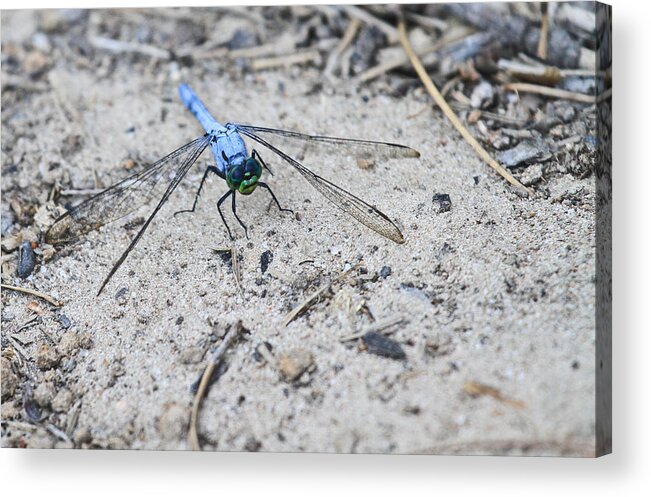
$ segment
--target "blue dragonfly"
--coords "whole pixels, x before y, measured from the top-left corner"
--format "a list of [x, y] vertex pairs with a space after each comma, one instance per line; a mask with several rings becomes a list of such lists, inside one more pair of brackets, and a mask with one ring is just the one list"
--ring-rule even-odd
[[188, 143], [139, 172], [126, 178], [69, 210], [55, 221], [45, 235], [45, 240], [52, 244], [64, 243], [75, 239], [110, 222], [121, 218], [158, 197], [158, 203], [104, 280], [98, 292], [98, 296], [141, 238], [156, 215], [206, 148], [210, 147], [216, 164], [206, 168], [196, 193], [192, 208], [174, 213], [194, 212], [208, 174], [215, 174], [226, 181], [229, 190], [217, 201], [218, 211], [229, 236], [234, 239], [222, 211], [222, 204], [230, 197], [233, 214], [248, 236], [247, 228], [238, 215], [236, 209], [236, 192], [248, 196], [259, 187], [267, 191], [280, 211], [292, 211], [281, 206], [269, 185], [261, 180], [263, 168], [271, 172], [255, 148], [249, 156], [242, 136], [247, 137], [275, 154], [288, 163], [325, 197], [360, 222], [385, 237], [397, 243], [404, 243], [404, 238], [398, 226], [381, 211], [328, 180], [316, 174], [279, 148], [283, 144], [298, 144], [306, 150], [326, 150], [329, 158], [335, 155], [344, 155], [374, 159], [420, 157], [418, 151], [403, 145], [383, 142], [311, 135], [270, 128], [230, 123], [222, 125], [212, 116], [191, 88], [183, 83], [178, 88], [181, 101], [205, 129], [204, 135]]

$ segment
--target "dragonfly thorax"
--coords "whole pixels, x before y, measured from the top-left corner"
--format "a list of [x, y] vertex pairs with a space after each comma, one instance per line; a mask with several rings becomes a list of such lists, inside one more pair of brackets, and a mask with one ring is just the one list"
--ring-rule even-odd
[[257, 186], [262, 174], [262, 168], [259, 162], [255, 158], [251, 157], [239, 163], [231, 165], [226, 175], [226, 182], [231, 190], [237, 190], [240, 194], [248, 195], [252, 193]]

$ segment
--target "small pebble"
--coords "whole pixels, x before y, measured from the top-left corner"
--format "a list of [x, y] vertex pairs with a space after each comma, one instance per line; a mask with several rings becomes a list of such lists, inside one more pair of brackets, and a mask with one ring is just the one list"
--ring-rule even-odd
[[28, 277], [32, 272], [35, 266], [36, 262], [36, 257], [30, 241], [25, 240], [20, 244], [19, 249], [19, 253], [17, 269], [17, 273], [19, 277], [24, 279]]
[[262, 446], [262, 443], [258, 440], [253, 437], [249, 437], [244, 447], [244, 451], [251, 452], [258, 452]]
[[355, 74], [357, 74], [367, 69], [374, 62], [377, 51], [386, 45], [386, 35], [380, 29], [373, 25], [363, 27], [355, 38], [354, 49], [351, 58], [351, 65]]
[[53, 411], [61, 413], [63, 412], [67, 412], [70, 408], [74, 399], [72, 392], [69, 390], [64, 388], [57, 393], [51, 404]]
[[565, 90], [573, 92], [586, 94], [590, 95], [595, 93], [595, 80], [594, 76], [585, 77], [577, 76], [572, 76], [564, 79], [559, 83], [558, 87]]
[[23, 408], [28, 419], [36, 423], [40, 422], [42, 418], [42, 413], [38, 405], [34, 399], [30, 384], [24, 388], [23, 397]]
[[571, 104], [567, 103], [563, 103], [563, 105], [558, 105], [554, 108], [554, 112], [556, 116], [564, 123], [568, 123], [574, 120], [576, 116], [576, 110]]
[[15, 221], [14, 215], [12, 211], [3, 209], [1, 217], [1, 234], [3, 237], [8, 234], [9, 230], [13, 225]]
[[50, 63], [50, 61], [48, 57], [39, 51], [31, 51], [25, 58], [22, 65], [24, 71], [31, 77], [35, 78], [42, 74]]
[[476, 85], [471, 95], [470, 100], [471, 106], [476, 109], [484, 109], [489, 107], [493, 104], [494, 98], [494, 91], [493, 87], [488, 81], [483, 80], [477, 85]]
[[230, 40], [226, 44], [229, 50], [236, 50], [244, 48], [248, 48], [257, 45], [258, 41], [255, 32], [239, 28], [237, 28], [234, 33]]
[[543, 176], [543, 169], [541, 164], [535, 164], [528, 167], [524, 172], [520, 178], [521, 183], [526, 186], [530, 186], [535, 184], [542, 180]]
[[399, 343], [377, 332], [367, 332], [362, 338], [363, 345], [367, 352], [392, 359], [401, 360], [406, 358], [406, 354]]
[[379, 273], [380, 277], [384, 279], [391, 275], [392, 273], [392, 268], [389, 266], [383, 266]]
[[180, 356], [180, 362], [183, 364], [195, 364], [199, 363], [202, 359], [204, 355], [204, 349], [200, 347], [194, 346], [181, 351]]
[[66, 331], [62, 336], [58, 345], [58, 349], [60, 353], [66, 356], [70, 356], [76, 353], [79, 349], [81, 345], [81, 340], [77, 332], [71, 331]]
[[168, 403], [163, 406], [163, 412], [160, 417], [158, 425], [161, 436], [165, 441], [179, 440], [185, 437], [188, 425], [189, 414], [187, 408], [175, 403]]
[[59, 360], [59, 356], [54, 348], [45, 343], [41, 343], [38, 348], [36, 354], [36, 365], [39, 369], [43, 370], [47, 370], [53, 368], [58, 364]]
[[491, 143], [491, 144], [495, 149], [499, 150], [503, 150], [510, 146], [510, 139], [507, 135], [499, 134]]
[[303, 373], [313, 366], [313, 357], [311, 353], [303, 349], [293, 349], [280, 357], [278, 361], [278, 367], [281, 374], [286, 381], [293, 382], [299, 379]]
[[535, 140], [524, 140], [514, 147], [504, 151], [499, 154], [498, 157], [500, 163], [509, 168], [515, 167], [519, 165], [529, 163], [540, 160], [545, 160], [550, 155], [548, 146], [540, 139]]
[[18, 235], [11, 235], [2, 239], [2, 251], [8, 253], [12, 252], [17, 249], [20, 245], [21, 239]]
[[444, 194], [438, 193], [433, 195], [432, 201], [434, 205], [436, 213], [442, 213], [447, 212], [451, 210], [451, 200], [449, 194]]
[[269, 266], [269, 265], [273, 260], [273, 254], [271, 251], [267, 250], [261, 254], [260, 261], [261, 272], [264, 274], [267, 270]]
[[120, 300], [124, 298], [128, 292], [128, 287], [122, 287], [121, 289], [116, 292], [115, 297], [116, 300]]
[[50, 406], [57, 393], [55, 387], [53, 383], [49, 381], [39, 384], [34, 391], [33, 396], [35, 402], [40, 406], [46, 408]]
[[89, 444], [92, 440], [92, 435], [90, 429], [87, 427], [80, 427], [75, 430], [72, 438], [77, 446], [81, 446], [83, 444]]
[[52, 47], [47, 35], [41, 32], [36, 32], [32, 37], [31, 41], [34, 48], [41, 51], [45, 53], [49, 53]]
[[63, 371], [67, 373], [73, 371], [77, 364], [75, 359], [73, 358], [69, 358], [67, 359], [66, 359], [62, 366]]
[[69, 318], [63, 314], [58, 314], [57, 319], [63, 328], [66, 329], [70, 328], [72, 324]]
[[19, 384], [18, 377], [14, 373], [12, 369], [10, 360], [2, 356], [1, 361], [0, 373], [1, 389], [1, 393], [2, 401], [13, 396]]

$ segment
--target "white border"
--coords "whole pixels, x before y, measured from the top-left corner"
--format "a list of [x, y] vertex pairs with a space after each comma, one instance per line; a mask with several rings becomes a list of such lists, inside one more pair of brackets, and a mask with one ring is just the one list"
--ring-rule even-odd
[[[331, 496], [341, 494], [404, 497], [423, 494], [441, 496], [470, 495], [528, 496], [569, 495], [651, 495], [650, 425], [651, 331], [649, 324], [649, 210], [651, 113], [649, 108], [651, 81], [649, 66], [650, 10], [646, 3], [633, 0], [613, 0], [614, 10], [614, 224], [614, 454], [598, 460], [542, 458], [497, 458], [418, 456], [349, 456], [282, 454], [120, 452], [44, 451], [0, 449], [0, 480], [4, 495], [80, 495], [98, 497], [106, 495], [186, 495]], [[56, 1], [56, 7], [101, 7], [134, 6], [130, 1]], [[213, 1], [194, 0], [190, 3], [138, 0], [138, 6], [193, 5], [216, 5]], [[22, 0], [20, 8], [52, 7], [48, 2]], [[254, 0], [254, 4], [278, 4], [274, 2]], [[10, 7], [9, 2], [3, 1], [2, 8]]]

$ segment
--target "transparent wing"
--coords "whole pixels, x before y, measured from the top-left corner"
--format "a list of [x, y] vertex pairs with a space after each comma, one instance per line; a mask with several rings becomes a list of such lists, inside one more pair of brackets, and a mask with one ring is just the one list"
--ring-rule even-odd
[[280, 146], [300, 146], [307, 151], [327, 149], [329, 153], [352, 156], [357, 158], [368, 159], [415, 158], [420, 156], [419, 152], [407, 146], [393, 143], [343, 138], [313, 135], [309, 135], [291, 131], [269, 128], [236, 124], [237, 128], [247, 135], [254, 134], [266, 140], [271, 139]]
[[156, 198], [160, 198], [171, 185], [175, 185], [186, 173], [209, 143], [209, 136], [203, 136], [187, 144], [161, 159], [144, 170], [121, 181], [74, 207], [56, 220], [46, 233], [46, 242], [53, 244], [65, 243], [113, 221], [119, 219]]
[[[260, 130], [270, 131], [266, 128], [259, 128], [248, 126], [238, 127], [240, 132], [269, 149], [291, 165], [318, 191], [329, 200], [363, 224], [396, 243], [404, 243], [404, 238], [399, 228], [383, 213], [376, 208], [336, 185], [314, 173], [300, 163], [259, 136], [254, 130]], [[399, 147], [416, 152], [406, 147], [378, 142], [352, 141], [355, 145], [362, 144], [367, 147], [378, 145], [389, 148]], [[348, 140], [325, 137], [318, 137], [328, 140], [327, 144], [334, 144], [333, 140], [351, 142]], [[402, 155], [394, 157], [414, 157], [414, 155]], [[281, 132], [292, 134], [292, 132]], [[274, 135], [277, 130], [273, 130]]]
[[153, 219], [209, 143], [211, 136], [205, 135], [171, 153], [145, 170], [122, 181], [75, 207], [56, 221], [46, 234], [46, 240], [53, 244], [79, 236], [125, 215], [153, 198], [152, 190], [157, 192], [164, 188], [162, 196], [157, 205], [104, 280], [97, 294], [98, 296], [143, 235]]

